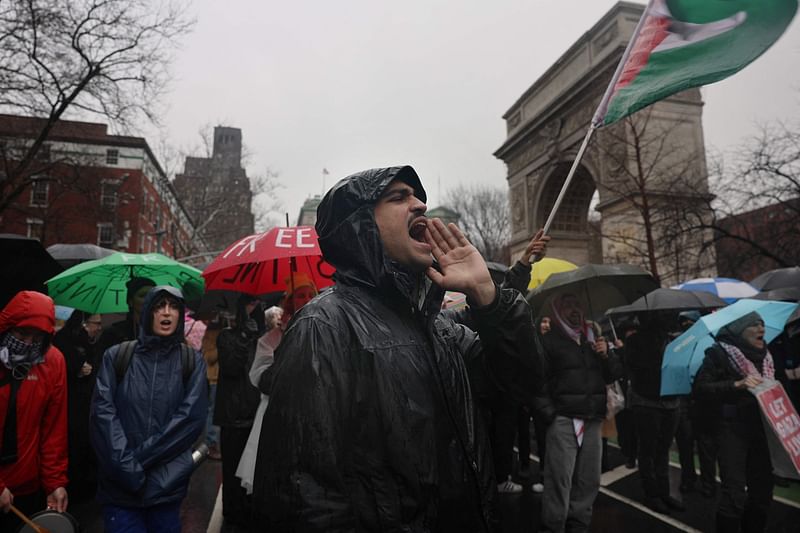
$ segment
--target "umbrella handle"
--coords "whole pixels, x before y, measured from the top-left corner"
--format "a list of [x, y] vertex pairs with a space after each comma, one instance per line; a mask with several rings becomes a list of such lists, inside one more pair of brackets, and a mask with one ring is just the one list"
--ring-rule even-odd
[[615, 330], [615, 327], [613, 322], [613, 318], [609, 315], [609, 321], [612, 333], [615, 341], [619, 340], [617, 334]]

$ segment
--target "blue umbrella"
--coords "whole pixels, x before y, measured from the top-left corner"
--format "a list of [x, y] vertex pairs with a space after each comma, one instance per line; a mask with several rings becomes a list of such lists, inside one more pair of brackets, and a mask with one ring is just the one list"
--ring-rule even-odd
[[680, 284], [674, 287], [679, 290], [708, 292], [716, 295], [729, 304], [734, 302], [741, 298], [749, 298], [758, 294], [758, 290], [746, 282], [731, 278], [698, 278]]
[[62, 320], [68, 320], [71, 315], [75, 309], [71, 307], [63, 306], [59, 305], [55, 305], [55, 318]]
[[700, 367], [705, 356], [705, 350], [715, 342], [714, 335], [724, 326], [753, 311], [757, 312], [765, 322], [765, 341], [770, 342], [782, 332], [787, 320], [798, 307], [797, 303], [743, 299], [718, 311], [703, 317], [685, 332], [666, 347], [662, 363], [661, 396], [690, 393], [693, 379]]

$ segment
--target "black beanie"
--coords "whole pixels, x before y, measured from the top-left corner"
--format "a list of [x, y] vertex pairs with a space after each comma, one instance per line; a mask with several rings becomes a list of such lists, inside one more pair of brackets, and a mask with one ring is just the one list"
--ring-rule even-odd
[[130, 302], [134, 294], [140, 289], [146, 286], [153, 287], [157, 286], [155, 282], [148, 278], [142, 277], [133, 277], [126, 283], [126, 287], [127, 291], [126, 301]]
[[732, 338], [740, 338], [745, 329], [759, 323], [763, 323], [762, 317], [757, 312], [753, 311], [724, 326], [720, 331], [720, 334], [724, 334]]

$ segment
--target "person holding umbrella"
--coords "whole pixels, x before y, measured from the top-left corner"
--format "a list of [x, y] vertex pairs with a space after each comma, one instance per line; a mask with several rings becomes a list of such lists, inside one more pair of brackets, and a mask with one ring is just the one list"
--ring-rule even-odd
[[656, 512], [667, 514], [672, 510], [681, 511], [686, 510], [682, 502], [670, 496], [669, 465], [669, 450], [677, 429], [679, 412], [679, 396], [661, 396], [661, 368], [664, 350], [670, 339], [670, 329], [676, 322], [674, 313], [670, 311], [649, 311], [638, 314], [639, 329], [626, 340], [626, 365], [630, 379], [627, 398], [632, 409], [637, 436], [638, 463], [646, 505]]
[[776, 379], [775, 363], [766, 346], [764, 321], [757, 312], [750, 312], [720, 329], [716, 336], [716, 343], [706, 350], [704, 360], [695, 378], [693, 392], [699, 401], [706, 402], [716, 415], [714, 429], [717, 441], [721, 483], [721, 495], [716, 516], [716, 528], [717, 532], [734, 533], [741, 531], [748, 533], [764, 532], [766, 526], [773, 488], [772, 464], [766, 436], [756, 398], [749, 390], [759, 385], [764, 378]]
[[535, 406], [547, 425], [542, 506], [542, 526], [545, 531], [588, 531], [591, 519], [593, 503], [600, 486], [602, 450], [601, 426], [606, 414], [607, 402], [606, 386], [622, 376], [622, 368], [618, 357], [610, 351], [604, 338], [595, 333], [594, 325], [585, 319], [581, 302], [575, 294], [565, 292], [555, 296], [551, 303], [551, 331], [543, 337], [546, 375], [546, 386]]

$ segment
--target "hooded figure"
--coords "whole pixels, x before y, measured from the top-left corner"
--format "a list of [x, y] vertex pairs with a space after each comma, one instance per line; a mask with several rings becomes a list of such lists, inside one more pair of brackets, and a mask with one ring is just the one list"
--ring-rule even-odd
[[54, 337], [53, 343], [63, 353], [66, 364], [67, 376], [68, 405], [69, 465], [70, 495], [74, 502], [87, 497], [93, 498], [96, 487], [96, 469], [95, 458], [89, 442], [89, 415], [92, 395], [95, 382], [98, 359], [96, 339], [91, 339], [86, 328], [88, 321], [99, 321], [101, 317], [78, 310], [74, 310], [62, 329]]
[[179, 510], [181, 500], [185, 497], [193, 467], [192, 446], [202, 431], [207, 413], [207, 391], [205, 362], [199, 353], [193, 352], [194, 366], [192, 373], [184, 380], [182, 357], [184, 302], [181, 292], [174, 287], [158, 286], [149, 291], [142, 307], [138, 338], [127, 369], [118, 383], [114, 362], [122, 345], [111, 346], [105, 353], [97, 377], [90, 418], [92, 443], [98, 459], [98, 500], [104, 507], [105, 530], [112, 533], [139, 521], [161, 520], [180, 529]]
[[695, 378], [693, 390], [698, 402], [703, 402], [715, 414], [708, 421], [715, 421], [712, 427], [716, 436], [721, 483], [721, 493], [716, 518], [717, 532], [760, 532], [765, 530], [773, 487], [772, 464], [757, 399], [749, 390], [756, 386], [764, 379], [776, 379], [776, 370], [764, 338], [764, 322], [757, 313], [751, 312], [722, 328], [716, 336], [717, 342], [706, 350], [705, 358]]
[[[661, 372], [664, 350], [670, 339], [670, 333], [676, 323], [674, 312], [645, 312], [638, 315], [640, 327], [625, 340], [625, 359], [630, 385], [627, 391], [627, 403], [633, 414], [637, 443], [637, 457], [645, 504], [651, 509], [659, 513], [667, 514], [672, 510], [681, 511], [685, 508], [682, 503], [670, 495], [669, 457], [670, 447], [678, 427], [680, 399], [675, 396], [661, 396]], [[685, 491], [689, 482], [686, 474], [681, 481]]]
[[238, 300], [235, 325], [220, 332], [217, 341], [219, 371], [213, 420], [214, 424], [220, 427], [220, 441], [223, 483], [222, 488], [223, 515], [226, 527], [234, 526], [249, 527], [252, 510], [247, 494], [236, 477], [236, 471], [249, 436], [260, 400], [260, 392], [250, 381], [249, 372], [253, 363], [259, 338], [267, 331], [263, 306], [257, 298], [242, 294]]
[[[473, 401], [477, 386], [502, 388], [523, 401], [540, 387], [540, 373], [533, 347], [532, 319], [529, 307], [517, 291], [496, 289], [479, 254], [465, 239], [458, 248], [480, 259], [481, 288], [492, 289], [487, 302], [484, 291], [470, 304], [478, 334], [439, 315], [445, 288], [469, 293], [448, 283], [448, 269], [442, 266], [440, 279], [429, 269], [425, 277], [416, 260], [431, 260], [421, 236], [433, 227], [445, 229], [441, 222], [423, 219], [425, 193], [415, 171], [409, 166], [368, 170], [343, 179], [326, 194], [319, 207], [316, 228], [325, 259], [336, 267], [334, 287], [320, 294], [294, 316], [275, 355], [275, 364], [261, 376], [260, 389], [271, 396], [261, 433], [255, 479], [256, 508], [262, 509], [276, 531], [333, 531], [490, 532], [489, 501], [495, 488], [484, 426]], [[377, 212], [388, 204], [397, 206], [402, 234], [384, 235]], [[389, 258], [386, 249], [398, 242], [403, 250], [410, 250], [415, 259], [403, 263]], [[439, 243], [429, 249], [445, 262]]]
[[42, 510], [38, 495], [41, 489], [48, 495], [48, 505], [56, 506], [52, 496], [63, 494], [63, 504], [58, 505], [60, 510], [66, 510], [67, 461], [67, 394], [64, 356], [50, 343], [54, 332], [54, 305], [52, 299], [42, 293], [20, 290], [0, 312], [0, 531], [15, 531], [16, 516], [7, 511], [8, 495], [13, 495], [15, 505], [27, 513]]

